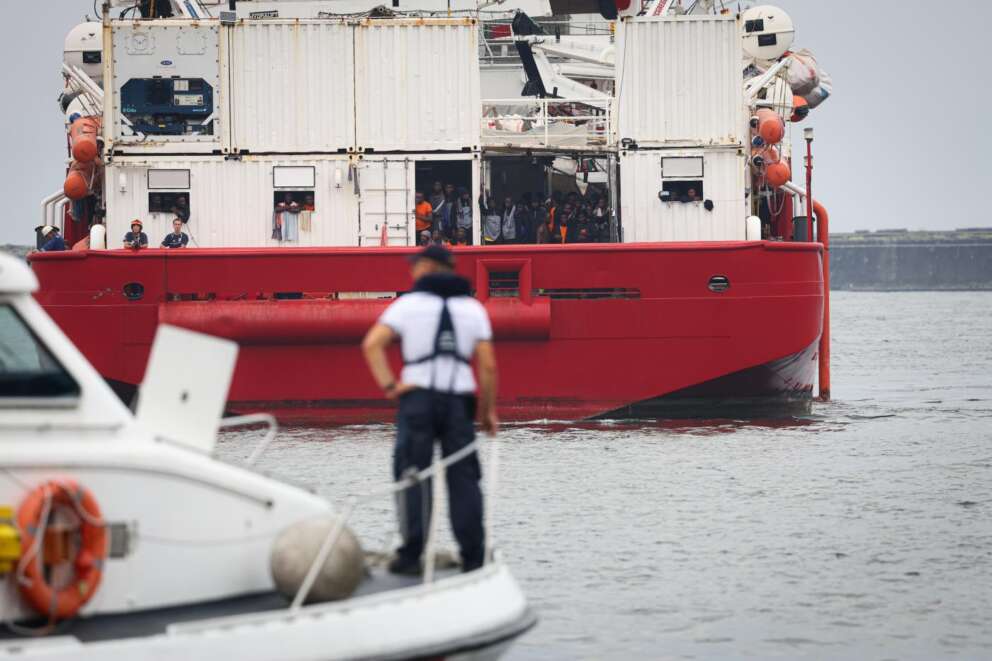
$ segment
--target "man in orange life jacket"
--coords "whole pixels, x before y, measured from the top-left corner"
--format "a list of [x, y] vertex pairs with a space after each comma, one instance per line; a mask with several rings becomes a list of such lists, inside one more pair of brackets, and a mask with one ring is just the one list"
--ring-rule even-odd
[[[490, 320], [483, 306], [471, 295], [469, 282], [454, 272], [454, 255], [439, 245], [428, 246], [414, 256], [411, 272], [414, 289], [391, 304], [364, 338], [363, 350], [373, 378], [389, 399], [398, 399], [397, 436], [393, 460], [394, 478], [431, 466], [435, 439], [440, 440], [442, 456], [448, 456], [475, 441], [473, 421], [478, 408], [482, 428], [493, 436], [499, 428], [495, 407], [496, 367]], [[479, 483], [481, 471], [476, 452], [452, 464], [446, 471], [452, 527], [461, 551], [463, 571], [478, 569], [484, 562], [483, 502]], [[398, 511], [403, 542], [389, 568], [395, 574], [419, 574], [428, 523], [423, 515], [431, 510], [421, 494], [430, 499], [431, 488], [414, 485], [398, 496]], [[399, 382], [395, 379], [386, 356], [386, 347], [400, 338], [404, 365]], [[479, 398], [475, 397], [476, 385], [470, 362], [474, 356], [478, 362]]]

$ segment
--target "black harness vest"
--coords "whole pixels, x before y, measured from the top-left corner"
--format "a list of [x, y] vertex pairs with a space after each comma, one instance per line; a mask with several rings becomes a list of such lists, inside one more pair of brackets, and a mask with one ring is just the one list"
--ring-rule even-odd
[[431, 361], [431, 390], [436, 390], [436, 364], [435, 359], [444, 356], [453, 358], [456, 362], [448, 388], [446, 392], [453, 393], [459, 364], [470, 365], [470, 358], [461, 354], [458, 350], [456, 333], [448, 305], [448, 299], [457, 296], [467, 296], [471, 293], [468, 281], [460, 276], [452, 274], [431, 274], [421, 278], [415, 283], [413, 291], [429, 293], [442, 299], [442, 308], [437, 331], [435, 335], [432, 349], [430, 353], [411, 360], [404, 360], [404, 365], [416, 365]]

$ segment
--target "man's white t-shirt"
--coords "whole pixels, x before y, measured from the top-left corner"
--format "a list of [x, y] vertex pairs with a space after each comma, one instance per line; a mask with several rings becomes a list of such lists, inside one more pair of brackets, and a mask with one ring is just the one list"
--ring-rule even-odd
[[[436, 295], [423, 292], [411, 292], [394, 301], [380, 317], [379, 322], [389, 327], [400, 336], [404, 362], [418, 360], [433, 353], [435, 340], [441, 319], [443, 299]], [[442, 355], [428, 361], [404, 366], [401, 375], [402, 382], [446, 392], [450, 390], [458, 394], [475, 393], [476, 383], [471, 367], [451, 356]], [[486, 310], [477, 299], [469, 296], [459, 296], [446, 299], [454, 330], [458, 353], [467, 358], [472, 357], [478, 342], [492, 340], [491, 324]]]

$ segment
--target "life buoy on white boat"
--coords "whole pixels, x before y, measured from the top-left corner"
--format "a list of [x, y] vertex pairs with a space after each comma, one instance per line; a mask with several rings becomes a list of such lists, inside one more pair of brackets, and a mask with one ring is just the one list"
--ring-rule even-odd
[[[103, 563], [107, 555], [107, 531], [98, 504], [90, 491], [70, 480], [48, 481], [31, 491], [18, 508], [17, 523], [23, 537], [24, 555], [18, 565], [18, 581], [21, 594], [33, 609], [53, 622], [72, 617], [91, 599], [100, 584]], [[60, 555], [47, 547], [44, 531], [48, 516], [57, 505], [73, 510], [79, 519], [79, 544], [65, 560], [73, 567], [72, 580], [64, 587], [58, 590], [46, 580], [44, 568], [47, 555]], [[50, 556], [48, 560], [61, 560]]]
[[772, 145], [776, 144], [782, 140], [785, 134], [784, 120], [774, 111], [766, 108], [761, 108], [756, 111], [757, 125], [756, 130], [758, 135], [761, 137], [765, 144]]
[[87, 162], [72, 161], [64, 184], [63, 191], [67, 198], [74, 201], [82, 199], [89, 195], [95, 190], [101, 164], [99, 160]]

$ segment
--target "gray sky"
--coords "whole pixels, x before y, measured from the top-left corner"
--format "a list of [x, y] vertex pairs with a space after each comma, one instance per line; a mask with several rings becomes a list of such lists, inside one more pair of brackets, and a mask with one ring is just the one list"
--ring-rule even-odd
[[[834, 95], [805, 121], [816, 128], [814, 148], [814, 194], [828, 207], [834, 231], [901, 227], [939, 229], [992, 224], [992, 218], [979, 201], [981, 193], [992, 189], [992, 166], [982, 163], [992, 157], [992, 131], [980, 122], [990, 103], [987, 45], [988, 26], [992, 23], [992, 2], [979, 0], [780, 0], [776, 3], [790, 13], [797, 26], [796, 46], [810, 48], [834, 80]], [[0, 43], [7, 99], [0, 107], [0, 119], [12, 148], [0, 168], [9, 210], [0, 228], [0, 243], [32, 243], [40, 199], [60, 188], [64, 177], [65, 137], [56, 101], [61, 88], [60, 67], [64, 36], [93, 6], [92, 0], [38, 0], [30, 2], [3, 1], [8, 34]], [[805, 176], [796, 162], [793, 173], [799, 181]]]

